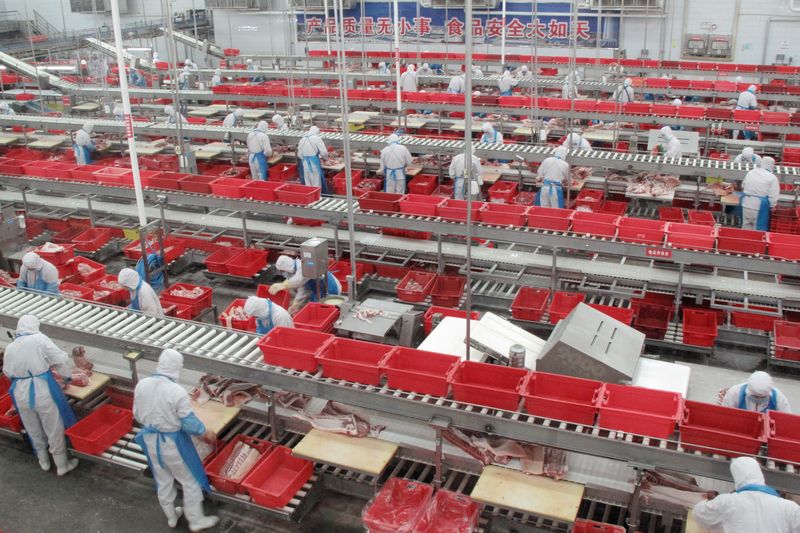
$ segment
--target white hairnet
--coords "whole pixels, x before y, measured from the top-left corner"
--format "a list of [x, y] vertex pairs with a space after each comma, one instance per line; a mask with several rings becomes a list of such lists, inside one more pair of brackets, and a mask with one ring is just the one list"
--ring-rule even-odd
[[748, 378], [747, 387], [748, 393], [760, 397], [765, 397], [771, 394], [773, 386], [773, 382], [771, 376], [765, 372], [761, 371], [756, 371]]
[[388, 142], [389, 144], [399, 142], [399, 137], [395, 134], [391, 134], [388, 138]]
[[416, 68], [414, 64], [410, 64], [407, 66], [407, 70], [411, 72], [414, 72]]
[[754, 85], [750, 85], [747, 90], [752, 93], [755, 93], [756, 91], [756, 86]]
[[661, 134], [665, 136], [667, 140], [670, 140], [674, 136], [673, 132], [669, 126], [665, 126], [660, 129]]
[[384, 62], [380, 62], [379, 64], [379, 68], [382, 68], [386, 67], [386, 63]]
[[234, 116], [237, 117], [241, 117], [243, 116], [245, 112], [243, 109], [239, 108], [237, 108], [234, 112]]
[[189, 73], [191, 70], [190, 66], [188, 64], [183, 67], [183, 72]]
[[267, 122], [262, 120], [258, 123], [256, 128], [258, 131], [266, 133], [268, 130], [268, 126]]
[[774, 171], [775, 162], [774, 158], [770, 157], [771, 156], [767, 156], [762, 158], [761, 163], [761, 168], [762, 168], [770, 172]]
[[10, 106], [9, 105], [7, 102], [0, 102], [0, 109], [6, 110], [9, 109]]
[[485, 122], [482, 127], [482, 131], [486, 133], [490, 133], [490, 132], [494, 131], [494, 129], [491, 123]]
[[33, 315], [22, 315], [18, 321], [16, 332], [17, 335], [26, 335], [35, 334], [40, 332], [40, 322], [38, 318]]
[[118, 283], [130, 289], [136, 289], [141, 279], [139, 275], [135, 270], [128, 268], [124, 268], [119, 272], [118, 277]]
[[221, 72], [222, 73], [221, 69], [215, 69], [214, 74], [218, 76], [221, 76]]
[[632, 81], [630, 78], [626, 78], [624, 81], [624, 85], [625, 87], [629, 87], [632, 85]]
[[682, 101], [678, 98], [676, 98], [672, 100], [672, 105], [676, 106], [680, 106], [682, 105]]
[[184, 65], [188, 66], [192, 64], [192, 63], [191, 59], [187, 58], [186, 58], [184, 62]]
[[86, 60], [81, 60], [80, 63], [82, 66], [86, 66], [88, 64]]
[[179, 379], [181, 371], [183, 367], [183, 357], [181, 353], [173, 349], [164, 349], [159, 356], [156, 372], [159, 374], [175, 380]]
[[318, 127], [316, 126], [311, 126], [309, 129], [309, 134], [312, 135], [319, 135], [320, 133], [320, 131]]
[[253, 62], [254, 61], [250, 58], [249, 57], [246, 61], [247, 64], [252, 64]]
[[743, 81], [743, 77], [741, 76], [736, 76], [735, 81], [737, 83], [741, 83]]
[[22, 259], [22, 263], [27, 269], [32, 270], [37, 270], [41, 269], [43, 265], [43, 261], [37, 253], [33, 252], [29, 252], [24, 255]]
[[422, 68], [427, 69], [425, 70], [429, 69], [429, 64], [427, 63], [423, 63], [423, 64]]
[[567, 148], [562, 145], [555, 149], [554, 156], [555, 157], [563, 160], [566, 156], [568, 152]]
[[173, 116], [175, 113], [174, 109], [172, 105], [166, 105], [164, 108], [164, 113], [170, 116]]
[[285, 121], [283, 117], [279, 114], [275, 114], [272, 118], [272, 122], [275, 126], [279, 127], [285, 124]]
[[523, 65], [521, 68], [522, 73], [523, 72], [527, 72], [528, 70], [528, 69], [527, 65]]
[[754, 149], [751, 147], [745, 147], [742, 151], [742, 156], [748, 159], [752, 159], [754, 155]]
[[285, 255], [280, 255], [275, 264], [276, 269], [282, 272], [290, 272], [294, 270], [295, 264], [294, 259], [290, 257]]
[[255, 296], [249, 296], [247, 299], [243, 307], [244, 312], [249, 316], [258, 317], [266, 316], [268, 312], [268, 304], [266, 299]]
[[91, 134], [93, 130], [93, 124], [89, 123], [86, 123], [82, 128], [85, 132]]
[[765, 485], [765, 480], [762, 471], [757, 461], [751, 457], [738, 457], [731, 461], [730, 469], [734, 480], [735, 487], [737, 490], [747, 485], [755, 484], [760, 485]]

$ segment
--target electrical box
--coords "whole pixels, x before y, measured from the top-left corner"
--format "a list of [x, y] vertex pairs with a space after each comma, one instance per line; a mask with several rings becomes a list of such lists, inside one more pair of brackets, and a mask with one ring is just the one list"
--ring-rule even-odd
[[302, 273], [304, 278], [319, 279], [326, 275], [328, 268], [328, 243], [327, 239], [317, 238], [311, 238], [304, 242], [300, 246], [301, 263]]
[[706, 57], [708, 53], [708, 36], [703, 34], [688, 34], [685, 36], [684, 47], [684, 56], [697, 57]]
[[731, 58], [731, 35], [709, 35], [708, 55], [717, 58]]

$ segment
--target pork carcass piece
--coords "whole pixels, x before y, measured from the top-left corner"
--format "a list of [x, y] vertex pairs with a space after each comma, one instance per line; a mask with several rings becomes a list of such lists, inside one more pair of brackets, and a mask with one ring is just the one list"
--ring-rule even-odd
[[320, 430], [343, 434], [356, 437], [377, 437], [386, 426], [370, 424], [366, 416], [340, 404], [320, 398], [313, 398], [295, 393], [284, 392], [275, 394], [273, 400], [276, 405], [295, 412], [293, 416], [307, 422], [313, 427]]
[[92, 374], [93, 367], [93, 363], [86, 357], [85, 351], [85, 347], [81, 346], [75, 346], [72, 351], [72, 355], [73, 361], [76, 367], [81, 369], [85, 371], [88, 375]]

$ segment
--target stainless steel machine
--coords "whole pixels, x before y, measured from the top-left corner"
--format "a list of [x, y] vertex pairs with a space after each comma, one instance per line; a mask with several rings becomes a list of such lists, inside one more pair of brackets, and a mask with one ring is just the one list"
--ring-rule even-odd
[[10, 267], [8, 260], [10, 256], [21, 251], [27, 243], [26, 232], [24, 222], [24, 217], [16, 215], [15, 209], [13, 204], [9, 204], [4, 206], [0, 207], [0, 267], [8, 271]]

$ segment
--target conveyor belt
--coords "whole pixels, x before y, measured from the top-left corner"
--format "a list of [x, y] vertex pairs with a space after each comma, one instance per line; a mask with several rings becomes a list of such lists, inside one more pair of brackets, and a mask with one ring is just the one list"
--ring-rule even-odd
[[78, 85], [67, 82], [57, 76], [14, 57], [4, 52], [0, 52], [0, 63], [21, 75], [35, 80], [40, 79], [45, 83], [45, 88], [51, 86], [65, 92], [78, 89]]
[[[172, 34], [175, 40], [215, 57], [222, 59], [225, 57], [222, 48], [213, 43], [199, 39], [197, 39], [186, 33], [174, 30], [173, 29]], [[211, 74], [209, 76], [213, 74], [213, 70], [210, 70]], [[198, 71], [192, 71], [196, 73]]]

